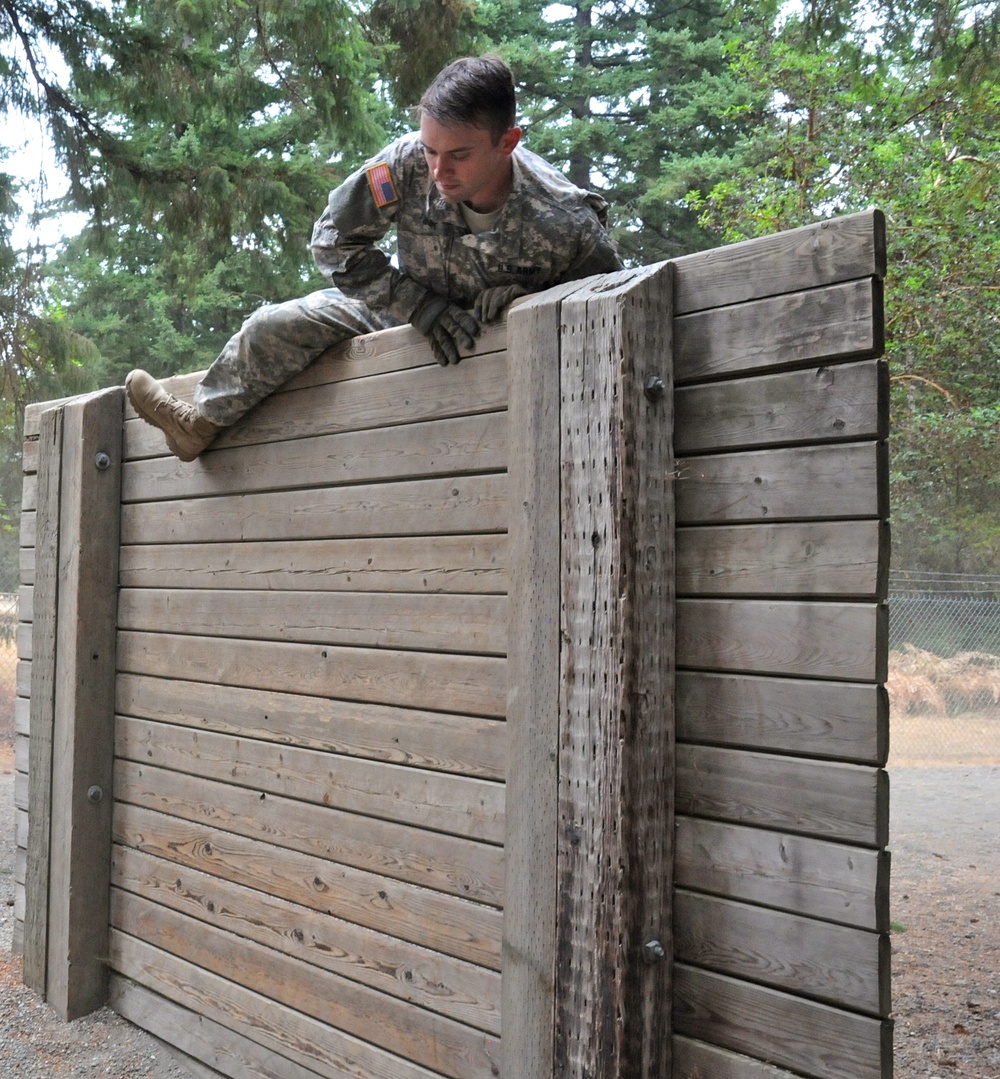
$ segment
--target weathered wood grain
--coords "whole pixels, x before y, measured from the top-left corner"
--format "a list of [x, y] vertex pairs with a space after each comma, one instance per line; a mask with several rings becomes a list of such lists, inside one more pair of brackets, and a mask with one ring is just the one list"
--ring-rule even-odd
[[884, 605], [823, 602], [708, 598], [677, 601], [677, 666], [682, 667], [882, 683], [886, 679], [888, 659], [887, 611]]
[[[359, 540], [267, 541], [232, 544], [172, 544], [161, 546], [136, 545], [121, 548], [120, 579], [122, 587], [147, 587], [290, 590], [308, 589], [314, 592], [363, 590], [370, 592], [505, 594], [508, 580], [507, 538], [506, 534], [449, 536], [375, 537]], [[22, 570], [22, 581], [31, 582]]]
[[23, 548], [33, 548], [35, 545], [36, 529], [37, 524], [35, 511], [23, 511], [20, 518], [19, 537], [19, 545]]
[[395, 821], [384, 821], [302, 801], [241, 787], [120, 759], [115, 764], [115, 797], [122, 801], [195, 823], [210, 819], [226, 831], [396, 879], [499, 907], [503, 906], [503, 851], [498, 847], [453, 836], [412, 828]]
[[[56, 641], [59, 579], [59, 523], [63, 428], [63, 411], [55, 408], [39, 416], [39, 483], [40, 521], [35, 544], [36, 571], [30, 606], [23, 601], [24, 587], [18, 605], [19, 619], [32, 624], [33, 650], [29, 685], [20, 698], [30, 700], [28, 727], [31, 733], [28, 764], [30, 817], [24, 816], [28, 825], [26, 874], [24, 879], [23, 982], [44, 998], [47, 990], [48, 914], [50, 875], [52, 773], [56, 683]], [[35, 591], [38, 595], [38, 613], [34, 612]]]
[[124, 632], [118, 638], [119, 671], [168, 678], [181, 670], [188, 679], [209, 683], [374, 703], [483, 716], [503, 716], [506, 696], [506, 665], [504, 659], [276, 642], [243, 641]]
[[32, 623], [34, 620], [34, 586], [23, 584], [19, 587], [17, 608], [19, 621], [23, 623]]
[[675, 319], [675, 378], [679, 385], [697, 381], [827, 361], [841, 363], [852, 358], [881, 355], [883, 347], [881, 327], [882, 285], [877, 277], [869, 277], [834, 285], [788, 292], [777, 296], [689, 314]]
[[123, 391], [114, 388], [64, 406], [59, 525], [59, 582], [55, 663], [56, 679], [53, 726], [47, 1001], [66, 1022], [104, 1005], [107, 994], [107, 941], [113, 747], [113, 713], [121, 423]]
[[445, 478], [343, 487], [125, 505], [121, 509], [122, 544], [229, 542], [320, 539], [396, 535], [444, 535], [506, 531], [507, 514], [506, 476], [492, 474], [459, 478]]
[[871, 520], [833, 522], [820, 521], [767, 525], [763, 524], [723, 525], [683, 528], [677, 530], [677, 590], [679, 595], [790, 596], [868, 600], [886, 598], [889, 556], [889, 528], [883, 521]]
[[115, 751], [122, 758], [250, 788], [261, 794], [278, 794], [357, 813], [499, 844], [503, 841], [504, 785], [489, 781], [345, 757], [288, 746], [276, 749], [273, 744], [166, 724], [122, 717], [115, 725]]
[[675, 1079], [797, 1079], [792, 1073], [763, 1062], [678, 1035], [674, 1040]]
[[887, 258], [884, 215], [879, 210], [869, 210], [807, 226], [682, 257], [674, 261], [675, 275], [675, 314], [680, 315], [693, 311], [788, 293], [854, 279], [885, 276]]
[[493, 970], [499, 970], [502, 915], [494, 908], [279, 847], [219, 829], [210, 822], [187, 822], [139, 807], [117, 803], [114, 815], [114, 841], [155, 856], [331, 915]]
[[801, 443], [818, 444], [851, 440], [884, 439], [888, 434], [888, 370], [883, 360], [867, 361], [682, 388], [676, 392], [677, 424], [674, 447], [680, 455]]
[[119, 713], [257, 739], [394, 763], [496, 779], [504, 778], [507, 731], [500, 720], [304, 695], [242, 688], [235, 686], [118, 674], [116, 707]]
[[[127, 978], [113, 973], [110, 980], [109, 1006], [116, 1013], [169, 1046], [172, 1053], [183, 1054], [181, 1062], [192, 1074], [192, 1079], [203, 1079], [195, 1067], [205, 1068], [207, 1076], [224, 1075], [232, 1079], [313, 1079], [321, 1074], [270, 1049], [202, 1014], [198, 1014]], [[213, 1065], [210, 1071], [204, 1062]]]
[[808, 760], [709, 747], [677, 745], [676, 812], [878, 848], [886, 845], [888, 828], [888, 778], [883, 770], [856, 765]]
[[[204, 456], [198, 468], [192, 467], [171, 456], [128, 461], [123, 470], [123, 501], [147, 501], [155, 491], [155, 498], [193, 498], [211, 495], [372, 482], [500, 470], [505, 467], [507, 454], [507, 425], [505, 412], [442, 419], [434, 422], [413, 423], [409, 412], [416, 407], [405, 393], [398, 407], [406, 426], [380, 426], [315, 437], [296, 437], [283, 441], [216, 449]], [[360, 428], [369, 421], [347, 401], [341, 406]], [[135, 420], [133, 442], [147, 438], [148, 425]], [[288, 401], [289, 408], [296, 404], [301, 414], [304, 402]], [[498, 378], [504, 374], [501, 356]]]
[[[504, 353], [468, 359], [456, 367], [429, 366], [336, 383], [313, 385], [303, 389], [271, 395], [256, 406], [246, 418], [227, 430], [204, 457], [188, 465], [173, 462], [177, 472], [212, 471], [215, 456], [232, 447], [320, 436], [469, 414], [498, 411], [506, 406], [506, 374]], [[126, 422], [125, 453], [128, 459], [167, 453], [161, 432], [140, 420]]]
[[678, 476], [676, 487], [678, 524], [731, 524], [743, 521], [767, 521], [863, 518], [888, 518], [888, 475], [885, 443], [859, 443], [829, 446], [810, 446], [680, 458], [677, 463]]
[[[160, 904], [192, 919], [230, 932], [315, 966], [318, 980], [328, 971], [487, 1033], [500, 1034], [500, 975], [351, 923], [192, 870], [161, 861], [128, 848], [116, 847], [112, 865], [112, 884], [145, 901]], [[123, 894], [118, 900], [123, 910], [129, 906], [131, 899]]]
[[375, 1029], [380, 1047], [438, 1071], [453, 1079], [493, 1079], [493, 1062], [498, 1058], [498, 1041], [494, 1036], [408, 1004], [391, 996], [328, 972], [320, 976], [312, 965], [199, 921], [195, 935], [191, 919], [135, 896], [112, 893], [111, 921], [118, 930], [238, 982], [250, 990], [268, 994], [275, 1002], [312, 1016], [329, 1026], [368, 1039]]
[[29, 510], [33, 510], [37, 508], [38, 493], [38, 482], [36, 474], [28, 474], [24, 476], [22, 483], [22, 509]]
[[291, 591], [222, 591], [143, 588], [121, 590], [119, 600], [118, 628], [128, 630], [297, 642], [311, 642], [369, 648], [386, 648], [505, 655], [507, 647], [507, 606], [506, 597], [482, 596]]
[[883, 767], [888, 755], [889, 707], [884, 687], [872, 684], [830, 682], [811, 679], [777, 678], [689, 671], [677, 672], [678, 740], [788, 753], [808, 757], [848, 760]]
[[680, 816], [677, 821], [676, 886], [714, 894], [882, 933], [889, 931], [889, 858], [886, 852], [724, 822]]
[[678, 1034], [712, 1043], [733, 1051], [748, 1054], [814, 1079], [889, 1079], [891, 1055], [891, 1023], [847, 1011], [677, 963], [674, 1020]]
[[21, 585], [33, 585], [35, 581], [36, 555], [34, 547], [26, 548], [23, 547], [19, 549], [19, 580]]
[[[111, 936], [111, 961], [123, 976], [187, 1007], [198, 1016], [204, 1016], [293, 1061], [295, 1068], [310, 1068], [326, 1079], [341, 1079], [348, 1074], [353, 1079], [440, 1079], [440, 1072], [431, 1071], [373, 1045], [368, 1041], [349, 1035], [216, 974], [112, 929]], [[305, 1079], [310, 1074], [292, 1070], [293, 1079]]]
[[833, 924], [797, 914], [771, 910], [725, 898], [709, 896], [680, 889], [675, 893], [675, 960], [879, 1017], [889, 1013], [888, 936], [853, 927]]
[[673, 714], [673, 494], [670, 481], [672, 422], [670, 267], [664, 264], [626, 278], [601, 281], [563, 301], [561, 338], [562, 598], [559, 873], [556, 1074], [652, 1079], [670, 1073], [670, 963], [658, 960], [671, 954]]
[[[22, 445], [22, 471], [25, 475], [37, 473], [39, 465], [40, 451], [40, 446], [38, 437], [33, 439], [24, 441]], [[39, 434], [40, 432], [40, 420], [39, 422]]]
[[557, 894], [556, 851], [558, 824], [560, 514], [558, 499], [552, 496], [559, 486], [559, 364], [551, 362], [551, 352], [559, 334], [561, 298], [578, 288], [576, 282], [553, 295], [530, 299], [509, 315], [509, 423], [518, 436], [511, 440], [508, 468], [511, 491], [510, 539], [509, 676], [507, 707], [508, 740], [505, 845], [513, 856], [506, 860], [502, 996], [505, 1034], [501, 1044], [503, 1075], [553, 1075]]

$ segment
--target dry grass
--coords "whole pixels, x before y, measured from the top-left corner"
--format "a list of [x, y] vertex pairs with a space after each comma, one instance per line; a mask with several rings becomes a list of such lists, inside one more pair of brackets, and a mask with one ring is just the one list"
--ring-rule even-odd
[[890, 653], [887, 688], [894, 714], [952, 716], [969, 712], [985, 712], [1000, 711], [1000, 656], [978, 652], [965, 652], [947, 658], [922, 650], [911, 644], [904, 644], [901, 650]]

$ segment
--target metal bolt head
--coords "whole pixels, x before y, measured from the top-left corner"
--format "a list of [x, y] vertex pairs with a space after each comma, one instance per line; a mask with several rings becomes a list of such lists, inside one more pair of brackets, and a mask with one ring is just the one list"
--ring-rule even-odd
[[666, 954], [663, 945], [659, 940], [652, 939], [643, 944], [643, 955], [646, 962], [651, 964], [664, 959]]
[[654, 402], [661, 400], [664, 394], [666, 386], [664, 380], [659, 376], [651, 373], [646, 379], [644, 389], [644, 394], [649, 401]]
[[103, 798], [103, 791], [101, 787], [97, 785], [93, 785], [88, 789], [87, 796], [92, 803], [99, 803]]
[[108, 469], [111, 465], [111, 459], [110, 455], [103, 451], [97, 453], [95, 456], [95, 465], [98, 470], [103, 471]]

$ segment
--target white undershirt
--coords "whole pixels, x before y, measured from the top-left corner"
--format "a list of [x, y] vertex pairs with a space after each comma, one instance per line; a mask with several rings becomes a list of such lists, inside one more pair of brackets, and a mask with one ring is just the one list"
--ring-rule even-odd
[[478, 213], [463, 202], [459, 206], [466, 224], [472, 233], [476, 234], [488, 231], [492, 229], [500, 215], [502, 207], [488, 213]]

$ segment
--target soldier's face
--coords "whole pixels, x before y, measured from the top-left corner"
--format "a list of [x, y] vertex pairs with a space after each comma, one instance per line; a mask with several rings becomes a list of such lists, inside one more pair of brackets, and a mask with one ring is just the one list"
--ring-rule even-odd
[[424, 155], [437, 190], [445, 201], [451, 204], [465, 203], [478, 212], [487, 213], [502, 206], [510, 191], [512, 172], [511, 155], [521, 136], [520, 128], [511, 128], [495, 145], [489, 130], [471, 125], [444, 126], [427, 115], [421, 118], [420, 134]]

